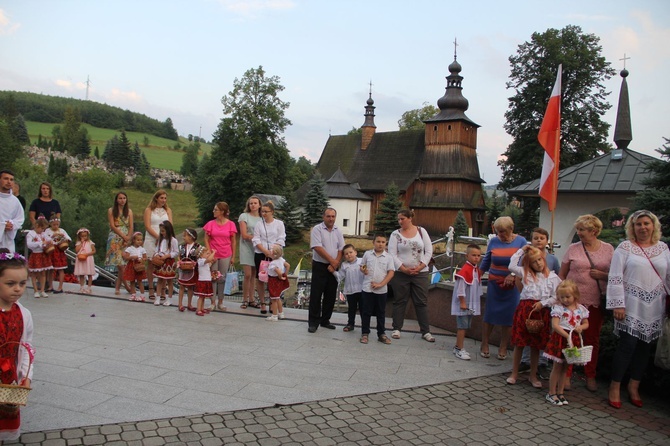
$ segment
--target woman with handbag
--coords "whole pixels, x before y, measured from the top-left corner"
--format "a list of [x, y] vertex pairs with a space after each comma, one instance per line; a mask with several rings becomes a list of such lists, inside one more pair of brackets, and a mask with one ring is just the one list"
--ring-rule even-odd
[[107, 247], [104, 266], [117, 269], [117, 278], [115, 284], [115, 295], [120, 294], [120, 288], [122, 284], [127, 291], [134, 295], [134, 290], [131, 290], [124, 278], [124, 270], [126, 263], [123, 257], [124, 248], [132, 246], [131, 237], [133, 226], [133, 215], [132, 211], [129, 207], [127, 194], [124, 192], [118, 192], [115, 197], [114, 205], [108, 209], [107, 214], [110, 230], [107, 241]]
[[631, 404], [642, 408], [642, 403], [639, 393], [639, 386], [648, 362], [651, 349], [651, 343], [660, 337], [666, 310], [666, 301], [670, 285], [670, 252], [667, 244], [661, 241], [661, 226], [657, 216], [646, 210], [640, 210], [631, 214], [625, 226], [627, 239], [616, 248], [612, 261], [607, 289], [607, 309], [612, 309], [614, 318], [614, 333], [620, 338], [612, 361], [611, 376], [608, 398], [609, 405], [617, 409], [621, 407], [620, 385], [630, 366], [630, 379], [627, 388]]
[[[593, 392], [597, 391], [596, 372], [598, 359], [600, 332], [604, 321], [605, 311], [603, 298], [607, 285], [607, 280], [614, 249], [610, 244], [601, 241], [597, 238], [602, 230], [603, 224], [595, 215], [587, 214], [578, 217], [573, 225], [580, 241], [570, 245], [563, 257], [559, 276], [562, 280], [569, 279], [575, 282], [579, 288], [581, 296], [581, 304], [588, 308], [589, 314], [589, 329], [584, 332], [583, 336], [585, 344], [593, 346], [592, 360], [584, 368], [584, 373], [586, 377], [586, 386], [589, 391]], [[566, 389], [570, 389], [570, 380], [572, 367], [570, 367], [567, 374]]]
[[[203, 228], [205, 235], [204, 240], [206, 248], [211, 251], [215, 251], [215, 261], [212, 266], [212, 270], [220, 272], [220, 277], [215, 281], [214, 293], [218, 301], [216, 307], [220, 311], [227, 310], [223, 303], [226, 275], [235, 258], [236, 240], [237, 228], [234, 222], [229, 219], [230, 210], [229, 205], [225, 202], [219, 202], [214, 205], [213, 212], [214, 220], [209, 221]], [[213, 311], [215, 307], [212, 299], [212, 304], [209, 310]]]
[[275, 207], [272, 201], [267, 201], [261, 208], [261, 214], [262, 220], [254, 226], [254, 235], [252, 241], [254, 248], [254, 259], [256, 266], [257, 291], [261, 306], [260, 314], [267, 314], [265, 299], [265, 284], [268, 280], [267, 270], [272, 257], [272, 246], [275, 245], [285, 246], [286, 234], [285, 227], [283, 222], [274, 218]]

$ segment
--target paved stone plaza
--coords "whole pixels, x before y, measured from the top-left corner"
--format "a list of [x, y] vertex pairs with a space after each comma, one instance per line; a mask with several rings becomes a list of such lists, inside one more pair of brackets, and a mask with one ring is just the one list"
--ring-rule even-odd
[[[5, 444], [74, 445], [115, 444], [145, 445], [178, 444], [338, 445], [505, 444], [670, 444], [670, 403], [642, 394], [646, 405], [641, 410], [626, 402], [620, 411], [607, 406], [604, 382], [596, 395], [586, 391], [582, 382], [574, 382], [567, 407], [554, 407], [544, 402], [544, 393], [524, 381], [512, 387], [503, 381], [511, 366], [511, 360], [484, 359], [475, 354], [472, 361], [459, 361], [451, 353], [454, 337], [436, 330], [437, 342], [431, 345], [412, 332], [388, 346], [372, 341], [368, 345], [359, 344], [360, 329], [348, 334], [340, 330], [347, 317], [338, 313], [338, 330], [321, 329], [308, 335], [305, 310], [286, 310], [290, 320], [273, 323], [257, 316], [258, 310], [239, 310], [239, 303], [228, 303], [229, 311], [200, 318], [189, 312], [179, 313], [175, 308], [128, 302], [109, 294], [110, 290], [97, 288], [94, 296], [66, 294], [35, 300], [30, 289], [22, 301], [33, 312], [35, 323], [36, 370], [28, 405], [22, 411], [24, 433], [19, 441]], [[479, 345], [468, 339], [465, 348], [476, 353]]]

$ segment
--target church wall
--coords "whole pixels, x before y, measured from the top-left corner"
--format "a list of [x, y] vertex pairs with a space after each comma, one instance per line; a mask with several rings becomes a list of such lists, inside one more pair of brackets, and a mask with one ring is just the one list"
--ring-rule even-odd
[[366, 235], [370, 227], [371, 202], [367, 200], [337, 199], [330, 198], [329, 201], [330, 206], [334, 208], [337, 212], [336, 224], [340, 229], [344, 235]]
[[430, 123], [426, 123], [425, 143], [427, 148], [435, 144], [439, 145], [447, 143], [455, 144], [472, 148], [476, 148], [477, 144], [477, 128], [471, 125], [461, 121], [447, 121], [449, 122]]

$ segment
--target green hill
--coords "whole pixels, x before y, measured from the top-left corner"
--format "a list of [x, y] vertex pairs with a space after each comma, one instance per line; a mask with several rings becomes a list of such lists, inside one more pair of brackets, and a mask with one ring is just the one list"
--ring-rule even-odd
[[[183, 150], [175, 149], [175, 145], [178, 143], [183, 147], [187, 146], [190, 142], [185, 138], [180, 136], [178, 142], [146, 133], [134, 132], [126, 132], [128, 139], [133, 143], [137, 142], [144, 153], [152, 167], [157, 168], [179, 171], [182, 164]], [[101, 156], [108, 141], [115, 135], [120, 134], [120, 131], [110, 129], [94, 127], [88, 124], [81, 124], [86, 128], [91, 139], [92, 153], [97, 145]], [[36, 143], [40, 134], [47, 138], [51, 138], [51, 133], [54, 126], [60, 124], [54, 123], [47, 123], [27, 121], [26, 126], [32, 143]], [[200, 143], [201, 147], [201, 154], [210, 153], [211, 149], [211, 145], [204, 143]], [[148, 138], [149, 144], [147, 147], [144, 144], [145, 137]]]

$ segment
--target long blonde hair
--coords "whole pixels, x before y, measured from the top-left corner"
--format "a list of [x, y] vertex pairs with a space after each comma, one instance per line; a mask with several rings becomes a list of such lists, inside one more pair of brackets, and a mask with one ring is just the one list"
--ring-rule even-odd
[[[533, 282], [537, 281], [537, 275], [535, 270], [531, 266], [532, 261], [539, 257], [544, 258], [543, 254], [541, 250], [533, 246], [528, 246], [525, 251], [524, 255], [522, 259], [522, 264], [524, 272], [524, 283], [529, 283], [529, 279], [532, 277]], [[545, 276], [549, 276], [549, 269], [548, 269], [546, 260], [545, 258], [544, 267], [542, 272]]]
[[[159, 189], [153, 195], [148, 207], [152, 210], [152, 211], [158, 207], [158, 203], [157, 202], [158, 198], [162, 195], [166, 195], [167, 197], [167, 193], [164, 189]], [[165, 205], [162, 207], [167, 211], [170, 209], [166, 201]]]

